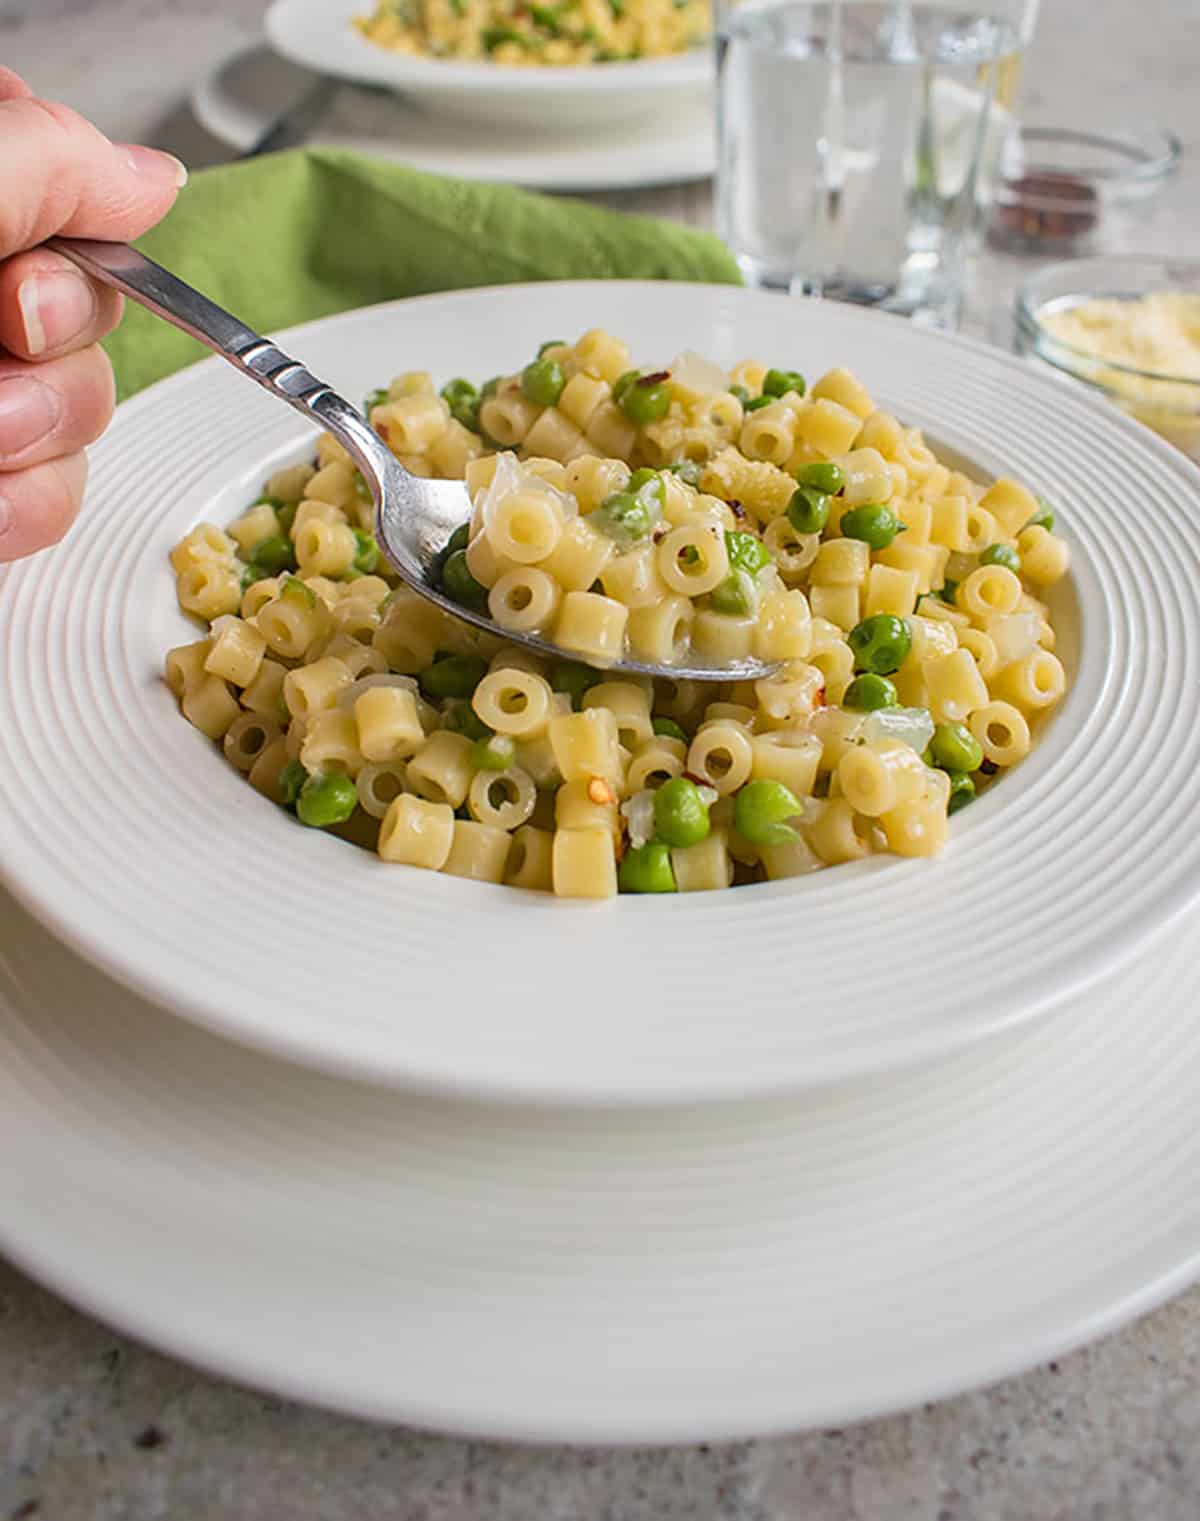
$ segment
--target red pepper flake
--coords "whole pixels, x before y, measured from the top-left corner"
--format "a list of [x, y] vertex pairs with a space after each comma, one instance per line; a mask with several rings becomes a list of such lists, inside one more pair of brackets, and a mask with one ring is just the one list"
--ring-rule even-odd
[[813, 703], [814, 707], [824, 706], [827, 700], [826, 695], [826, 689], [823, 684], [814, 692]]
[[615, 803], [616, 795], [606, 780], [600, 777], [592, 777], [587, 786], [587, 795], [592, 802], [599, 805]]
[[666, 370], [662, 370], [642, 376], [634, 383], [642, 387], [647, 387], [661, 383], [670, 378], [670, 371]]

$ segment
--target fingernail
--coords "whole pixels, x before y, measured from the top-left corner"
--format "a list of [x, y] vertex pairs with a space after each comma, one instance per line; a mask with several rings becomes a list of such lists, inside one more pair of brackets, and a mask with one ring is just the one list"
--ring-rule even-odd
[[50, 433], [60, 419], [60, 403], [57, 394], [48, 386], [29, 376], [12, 376], [0, 381], [0, 458], [18, 456]]
[[93, 286], [82, 274], [71, 269], [30, 275], [18, 288], [17, 297], [29, 357], [34, 358], [68, 343], [86, 330], [95, 318], [98, 304]]
[[171, 154], [136, 143], [125, 148], [127, 160], [135, 173], [159, 180], [170, 179], [176, 188], [182, 188], [188, 181], [188, 171], [182, 162]]

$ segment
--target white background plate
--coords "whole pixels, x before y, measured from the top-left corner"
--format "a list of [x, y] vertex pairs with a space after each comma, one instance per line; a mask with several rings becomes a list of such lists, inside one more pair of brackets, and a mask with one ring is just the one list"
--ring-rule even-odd
[[1005, 466], [1057, 502], [1074, 550], [1085, 637], [1075, 685], [1040, 746], [1020, 770], [955, 820], [950, 848], [937, 863], [880, 858], [797, 881], [719, 893], [581, 905], [389, 866], [301, 827], [257, 796], [180, 717], [159, 676], [163, 650], [192, 635], [176, 609], [166, 552], [194, 520], [228, 520], [304, 437], [304, 423], [216, 360], [178, 376], [129, 403], [97, 451], [90, 506], [62, 549], [9, 570], [0, 582], [1, 865], [16, 893], [86, 954], [153, 998], [235, 1037], [341, 1071], [471, 1093], [566, 1102], [701, 1098], [793, 1088], [928, 1058], [1028, 1019], [1114, 969], [1145, 935], [1182, 909], [1200, 882], [1200, 623], [1191, 576], [1200, 554], [1200, 523], [1179, 505], [1195, 498], [1200, 473], [1147, 431], [1002, 354], [868, 312], [727, 288], [605, 283], [504, 288], [433, 297], [325, 320], [286, 338], [288, 348], [353, 397], [399, 369], [424, 364], [440, 378], [516, 368], [543, 338], [573, 336], [594, 323], [635, 336], [635, 361], [662, 361], [687, 343], [727, 363], [750, 354], [815, 373], [845, 362], [900, 413], [998, 473]]
[[[656, 118], [649, 130], [645, 121], [615, 122], [600, 131], [556, 130], [550, 134], [496, 123], [483, 132], [476, 124], [424, 111], [396, 96], [343, 86], [316, 120], [305, 121], [305, 142], [382, 156], [428, 172], [550, 190], [595, 191], [693, 181], [710, 177], [715, 168], [715, 130], [708, 101], [682, 102]], [[194, 87], [192, 107], [202, 127], [235, 151], [247, 152], [312, 82], [312, 76], [259, 46], [232, 54]]]
[[1106, 1332], [1181, 1290], [1200, 1273], [1200, 1025], [1194, 1014], [1196, 920], [1192, 917], [1082, 1007], [1013, 1040], [926, 1072], [796, 1101], [590, 1116], [418, 1100], [325, 1078], [233, 1047], [131, 999], [55, 944], [0, 893], [0, 1145], [19, 1164], [0, 1168], [0, 1250], [85, 1307], [137, 1335], [228, 1376], [363, 1415], [503, 1438], [592, 1442], [680, 1442], [746, 1436], [868, 1418], [1002, 1377]]
[[512, 67], [487, 61], [469, 62], [402, 54], [373, 44], [352, 26], [353, 17], [371, 12], [371, 0], [275, 0], [264, 20], [268, 40], [283, 57], [317, 71], [396, 90], [428, 110], [476, 121], [519, 123], [554, 134], [569, 126], [596, 125], [639, 118], [644, 124], [674, 109], [680, 102], [706, 94], [715, 72], [710, 44], [676, 56], [582, 66]]

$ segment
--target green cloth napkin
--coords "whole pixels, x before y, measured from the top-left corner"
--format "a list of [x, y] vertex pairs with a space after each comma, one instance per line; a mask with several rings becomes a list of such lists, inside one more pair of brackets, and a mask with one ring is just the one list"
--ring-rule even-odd
[[[526, 281], [598, 278], [672, 279], [740, 284], [736, 262], [715, 238], [681, 226], [507, 187], [443, 178], [343, 151], [314, 149], [289, 151], [196, 173], [163, 223], [140, 240], [138, 247], [263, 333], [350, 308], [447, 289]], [[107, 342], [122, 399], [206, 354], [196, 342], [130, 302], [125, 320]]]

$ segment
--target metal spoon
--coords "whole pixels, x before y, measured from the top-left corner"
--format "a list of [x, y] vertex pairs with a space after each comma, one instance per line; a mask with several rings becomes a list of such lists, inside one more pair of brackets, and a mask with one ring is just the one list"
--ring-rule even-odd
[[[544, 655], [579, 660], [579, 653], [560, 648], [541, 637], [500, 628], [490, 619], [450, 600], [430, 583], [432, 562], [453, 531], [470, 517], [471, 503], [464, 483], [420, 478], [405, 470], [357, 410], [300, 364], [202, 294], [127, 244], [55, 237], [46, 243], [96, 279], [108, 284], [212, 349], [257, 383], [299, 411], [318, 420], [350, 453], [369, 487], [375, 506], [375, 537], [387, 559], [406, 583], [452, 616]], [[667, 678], [713, 682], [759, 679], [778, 667], [751, 659], [716, 667], [688, 663], [665, 667], [623, 658], [605, 669]]]

